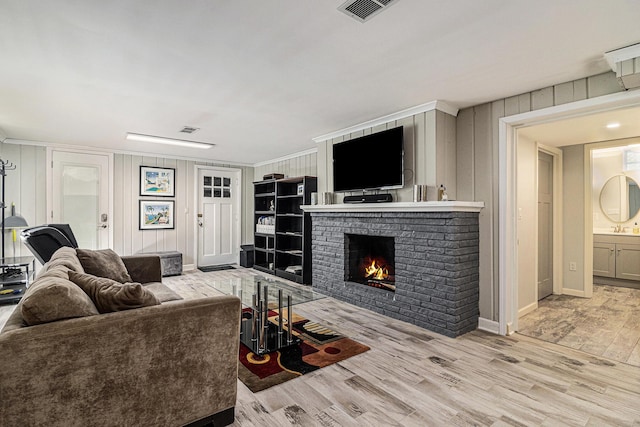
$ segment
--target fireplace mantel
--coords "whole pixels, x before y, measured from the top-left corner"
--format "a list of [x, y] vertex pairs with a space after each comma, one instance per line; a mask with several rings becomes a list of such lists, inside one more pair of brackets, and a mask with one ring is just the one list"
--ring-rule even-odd
[[342, 204], [316, 205], [304, 205], [300, 207], [307, 212], [321, 212], [325, 213], [334, 212], [479, 212], [484, 206], [484, 202], [460, 201], [433, 201], [431, 202], [403, 202], [381, 203], [364, 203]]

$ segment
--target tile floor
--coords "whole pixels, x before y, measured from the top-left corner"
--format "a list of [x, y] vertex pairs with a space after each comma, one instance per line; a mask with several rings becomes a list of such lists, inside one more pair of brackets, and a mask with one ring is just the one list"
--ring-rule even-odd
[[519, 319], [519, 333], [525, 335], [583, 351], [597, 356], [601, 356], [640, 367], [640, 289], [636, 289], [594, 284], [593, 298], [589, 299], [564, 295], [552, 295], [539, 302], [539, 308]]

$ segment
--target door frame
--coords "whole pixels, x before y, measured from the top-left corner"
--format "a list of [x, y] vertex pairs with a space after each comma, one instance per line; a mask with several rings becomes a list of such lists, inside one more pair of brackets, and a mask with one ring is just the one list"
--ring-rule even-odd
[[238, 256], [235, 263], [239, 264], [239, 258], [240, 248], [239, 246], [242, 242], [242, 224], [244, 215], [242, 211], [242, 191], [243, 187], [242, 180], [242, 169], [238, 168], [230, 168], [219, 166], [214, 166], [200, 165], [196, 164], [194, 167], [194, 176], [193, 181], [194, 185], [193, 202], [194, 209], [193, 216], [194, 220], [193, 224], [194, 242], [193, 248], [194, 252], [194, 268], [197, 269], [199, 262], [199, 251], [198, 253], [199, 239], [198, 220], [197, 216], [199, 209], [199, 174], [201, 170], [231, 172], [237, 174], [238, 184], [238, 192], [234, 207], [240, 217], [236, 227], [235, 233], [237, 233], [238, 241]]
[[50, 223], [52, 218], [53, 210], [53, 152], [59, 152], [86, 155], [102, 155], [108, 157], [108, 219], [108, 248], [114, 248], [114, 225], [113, 221], [114, 209], [114, 154], [109, 152], [68, 148], [58, 148], [51, 146], [46, 146], [46, 223]]
[[[640, 106], [640, 91], [626, 91], [569, 103], [501, 118], [498, 121], [498, 149], [499, 179], [498, 194], [499, 198], [498, 263], [498, 288], [499, 296], [498, 319], [498, 334], [507, 335], [517, 331], [518, 312], [517, 223], [517, 195], [516, 186], [517, 172], [516, 168], [517, 128], [544, 123], [611, 110], [636, 106]], [[593, 252], [591, 180], [590, 159], [588, 146], [585, 144], [585, 168], [584, 217], [585, 225], [583, 270], [585, 297], [592, 293], [593, 283], [592, 274]]]
[[[544, 152], [552, 157], [552, 170], [553, 178], [552, 189], [553, 193], [552, 210], [552, 225], [553, 231], [551, 244], [553, 253], [553, 294], [562, 294], [562, 289], [561, 285], [563, 273], [563, 263], [562, 202], [563, 198], [562, 194], [563, 188], [562, 184], [563, 180], [563, 164], [562, 151], [557, 148], [548, 146], [535, 142], [536, 158], [531, 160], [535, 162], [535, 185], [536, 189], [534, 197], [533, 203], [537, 208], [538, 200], [539, 173], [537, 153]], [[533, 258], [526, 261], [533, 263], [534, 267], [533, 272], [533, 291], [536, 296], [538, 292], [538, 266], [539, 260], [538, 255], [539, 245], [539, 241], [536, 237], [534, 244]], [[537, 299], [523, 307], [516, 306], [517, 317], [519, 318], [539, 308]], [[536, 209], [531, 226], [533, 235], [538, 237], [539, 217]], [[516, 262], [521, 262], [521, 254], [517, 253]]]

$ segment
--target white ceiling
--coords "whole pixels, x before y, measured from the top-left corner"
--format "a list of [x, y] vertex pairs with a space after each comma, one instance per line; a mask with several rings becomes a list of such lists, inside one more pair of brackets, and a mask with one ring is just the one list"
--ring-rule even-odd
[[[461, 108], [608, 71], [604, 52], [640, 42], [640, 0], [455, 0], [397, 0], [397, 4], [363, 24], [336, 10], [344, 0], [161, 0], [72, 1], [68, 0], [0, 0], [0, 126], [10, 139], [88, 146], [253, 164], [315, 147], [312, 138], [436, 99]], [[212, 150], [193, 150], [126, 141], [125, 132], [131, 132], [217, 143]], [[177, 132], [186, 125], [202, 128], [197, 134], [185, 135]]]
[[[545, 145], [559, 147], [571, 145], [616, 140], [640, 136], [640, 108], [619, 109], [547, 123], [519, 129], [519, 135]], [[607, 124], [617, 123], [621, 126], [615, 128], [607, 128]]]

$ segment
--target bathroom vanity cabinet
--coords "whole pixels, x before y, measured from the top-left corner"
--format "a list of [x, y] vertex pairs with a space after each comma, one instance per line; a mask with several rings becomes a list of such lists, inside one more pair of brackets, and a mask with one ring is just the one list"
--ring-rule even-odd
[[[640, 282], [640, 236], [636, 235], [622, 234], [594, 234], [593, 263], [593, 275], [603, 278], [618, 279], [629, 281]], [[611, 280], [605, 280], [606, 284], [619, 284], [624, 285], [628, 283]]]

